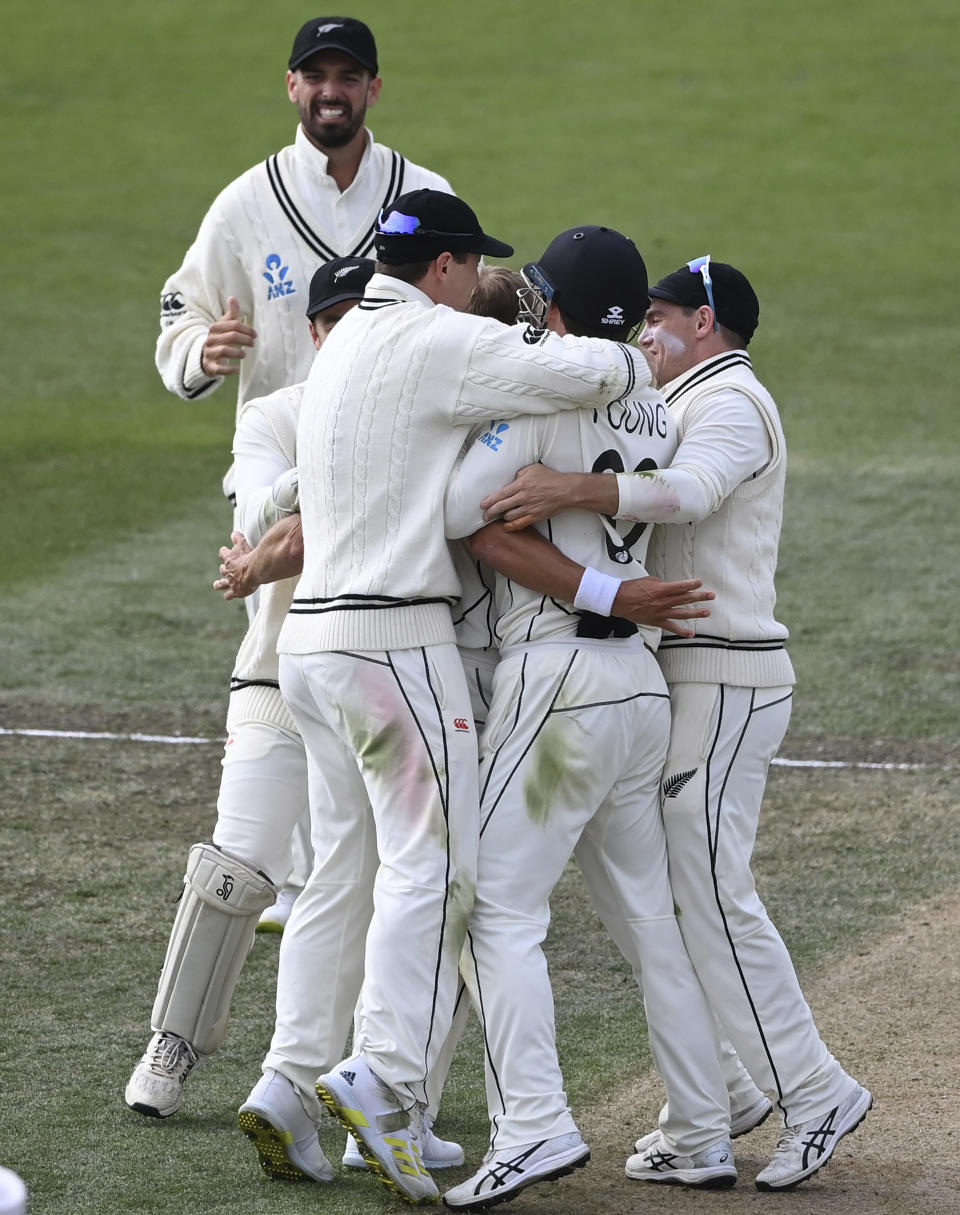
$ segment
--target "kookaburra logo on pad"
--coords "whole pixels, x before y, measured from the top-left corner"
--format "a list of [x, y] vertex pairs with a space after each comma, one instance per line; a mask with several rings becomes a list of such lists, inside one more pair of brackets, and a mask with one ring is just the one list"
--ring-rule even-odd
[[602, 324], [622, 325], [624, 320], [623, 315], [623, 308], [619, 306], [611, 306], [608, 310], [607, 314], [602, 320]]

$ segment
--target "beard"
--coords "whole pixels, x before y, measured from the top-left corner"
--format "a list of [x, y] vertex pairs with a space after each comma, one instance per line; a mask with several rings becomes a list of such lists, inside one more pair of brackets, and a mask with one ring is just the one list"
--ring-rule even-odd
[[331, 122], [321, 120], [319, 113], [321, 106], [317, 103], [310, 107], [302, 105], [298, 107], [301, 124], [305, 132], [314, 144], [322, 149], [334, 149], [346, 146], [354, 139], [363, 127], [367, 108], [365, 104], [355, 113], [346, 102], [337, 102], [345, 107], [346, 112], [344, 118]]

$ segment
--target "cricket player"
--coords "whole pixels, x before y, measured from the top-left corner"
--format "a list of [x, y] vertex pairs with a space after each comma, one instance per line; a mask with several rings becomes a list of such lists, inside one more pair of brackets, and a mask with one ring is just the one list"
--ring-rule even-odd
[[[710, 620], [696, 622], [692, 638], [665, 637], [658, 655], [671, 695], [673, 723], [661, 794], [672, 882], [685, 944], [720, 1024], [750, 1075], [781, 1111], [786, 1129], [771, 1160], [755, 1179], [760, 1190], [790, 1190], [827, 1164], [840, 1139], [858, 1126], [872, 1105], [871, 1094], [848, 1075], [823, 1044], [799, 986], [790, 956], [757, 894], [750, 863], [768, 768], [787, 730], [795, 675], [785, 648], [787, 629], [774, 617], [774, 581], [785, 481], [786, 447], [775, 402], [755, 376], [747, 347], [759, 321], [759, 303], [751, 285], [739, 269], [704, 258], [695, 259], [650, 288], [651, 302], [641, 340], [678, 428], [680, 445], [670, 468], [605, 476], [563, 476], [548, 469], [525, 467], [514, 482], [486, 499], [487, 518], [504, 518], [508, 528], [524, 526], [573, 505], [635, 523], [662, 523], [651, 549], [651, 564], [667, 577], [698, 576], [718, 593]], [[641, 1180], [662, 1180], [677, 1169], [662, 1128], [639, 1140], [626, 1174]]]
[[[497, 575], [495, 635], [502, 649], [480, 746], [481, 836], [476, 895], [462, 968], [484, 1028], [491, 1149], [476, 1175], [443, 1195], [448, 1208], [476, 1212], [586, 1163], [590, 1156], [567, 1106], [556, 1050], [551, 989], [541, 946], [548, 927], [550, 895], [575, 849], [595, 905], [642, 984], [652, 1049], [671, 1102], [666, 1132], [672, 1152], [689, 1158], [685, 1179], [705, 1189], [734, 1185], [737, 1176], [729, 1137], [727, 1093], [719, 1065], [715, 1024], [682, 942], [674, 912], [658, 793], [669, 736], [669, 696], [654, 655], [660, 631], [636, 627], [615, 614], [623, 574], [642, 567], [650, 530], [645, 524], [615, 528], [588, 511], [564, 511], [547, 528], [548, 537], [567, 556], [585, 567], [578, 590], [564, 602]], [[675, 426], [646, 369], [623, 396], [599, 410], [491, 423], [468, 450], [448, 490], [446, 517], [451, 537], [484, 532], [481, 502], [519, 466], [541, 460], [569, 471], [656, 469], [668, 465], [677, 446]], [[649, 303], [645, 264], [633, 241], [608, 227], [583, 226], [561, 233], [525, 271], [531, 315], [550, 330], [627, 340]]]
[[[202, 1059], [216, 1052], [224, 1040], [233, 991], [250, 947], [260, 913], [274, 898], [277, 882], [289, 869], [290, 838], [308, 806], [304, 747], [279, 691], [275, 641], [297, 582], [293, 577], [264, 588], [262, 609], [255, 616], [240, 647], [232, 674], [222, 775], [212, 844], [198, 843], [190, 850], [183, 894], [171, 933], [152, 1017], [153, 1037], [128, 1082], [124, 1100], [135, 1112], [164, 1119], [181, 1109], [186, 1079]], [[295, 428], [304, 385], [299, 383], [250, 402], [241, 411], [233, 444], [237, 459], [240, 522], [253, 542], [295, 503]], [[369, 259], [351, 258], [324, 263], [312, 276], [304, 326], [317, 350], [342, 316], [359, 302], [375, 266]]]
[[[265, 586], [262, 602], [239, 651], [232, 678], [223, 769], [213, 844], [196, 844], [190, 854], [183, 896], [170, 940], [153, 1015], [154, 1035], [127, 1086], [125, 1100], [134, 1111], [151, 1116], [168, 1117], [181, 1108], [186, 1080], [198, 1063], [218, 1050], [225, 1035], [232, 996], [257, 923], [256, 903], [269, 895], [274, 884], [265, 875], [280, 875], [288, 862], [290, 837], [308, 807], [306, 758], [303, 742], [279, 692], [276, 639], [297, 585], [295, 576]], [[255, 542], [280, 518], [292, 518], [297, 509], [296, 430], [304, 384], [299, 384], [250, 402], [242, 409], [234, 440], [238, 496], [238, 515], [244, 534]], [[359, 302], [375, 268], [370, 258], [339, 258], [320, 266], [311, 279], [306, 317], [317, 350], [343, 316]], [[315, 1125], [299, 1138], [293, 1137], [283, 1159], [263, 1158], [269, 1175], [289, 1180], [329, 1181], [333, 1171], [317, 1145]], [[424, 1159], [432, 1169], [462, 1164], [462, 1148], [433, 1134], [433, 1119], [455, 1040], [431, 1078], [433, 1101], [424, 1121]], [[344, 980], [339, 1011], [341, 1042], [345, 1041], [362, 978], [362, 950], [356, 951], [352, 976]], [[299, 1127], [304, 1115], [297, 1105], [291, 1124]]]
[[[406, 190], [424, 186], [450, 191], [447, 181], [375, 141], [366, 124], [367, 110], [379, 100], [382, 84], [374, 35], [361, 20], [320, 16], [305, 23], [295, 36], [286, 74], [287, 94], [300, 116], [295, 141], [229, 184], [215, 199], [179, 269], [165, 282], [161, 297], [161, 329], [156, 348], [156, 365], [168, 390], [187, 400], [207, 398], [230, 376], [237, 376], [237, 417], [245, 402], [305, 380], [315, 352], [302, 321], [311, 276], [318, 265], [338, 256], [366, 256], [372, 251], [375, 221], [380, 209]], [[294, 872], [262, 919], [264, 927], [280, 932], [312, 862], [306, 829], [294, 834]], [[236, 503], [233, 465], [224, 478], [224, 493]], [[257, 603], [255, 596], [246, 602], [250, 618]]]
[[[316, 1044], [333, 1049], [327, 994], [367, 927], [361, 1025], [355, 1055], [319, 1078], [318, 1095], [354, 1133], [368, 1163], [384, 1183], [416, 1203], [439, 1194], [422, 1162], [420, 1128], [427, 1076], [452, 1013], [460, 954], [474, 891], [478, 834], [477, 752], [468, 689], [454, 641], [452, 612], [459, 590], [442, 525], [445, 484], [470, 428], [488, 417], [605, 406], [648, 373], [642, 355], [619, 343], [550, 335], [531, 345], [521, 329], [462, 313], [477, 282], [480, 256], [510, 257], [511, 247], [486, 235], [469, 205], [449, 194], [427, 189], [405, 194], [381, 214], [376, 242], [378, 268], [359, 307], [343, 320], [318, 355], [307, 382], [297, 439], [304, 570], [279, 640], [281, 689], [307, 747], [311, 802], [326, 807], [312, 822], [317, 863], [289, 921], [281, 950], [277, 1023], [261, 1086], [282, 1075], [307, 1101], [314, 1088]], [[295, 961], [300, 944], [323, 966], [306, 977]]]
[[375, 223], [380, 210], [405, 191], [424, 186], [451, 192], [445, 179], [406, 160], [401, 154], [375, 142], [366, 124], [367, 111], [379, 100], [382, 84], [374, 35], [364, 23], [353, 18], [317, 17], [305, 23], [295, 37], [286, 75], [287, 94], [300, 115], [295, 141], [227, 186], [215, 199], [179, 269], [165, 282], [161, 300], [161, 331], [156, 350], [157, 367], [168, 390], [190, 401], [215, 393], [227, 376], [238, 376], [237, 411], [248, 400], [305, 379], [315, 353], [300, 324], [311, 276], [318, 265], [335, 257], [366, 257], [373, 248]]

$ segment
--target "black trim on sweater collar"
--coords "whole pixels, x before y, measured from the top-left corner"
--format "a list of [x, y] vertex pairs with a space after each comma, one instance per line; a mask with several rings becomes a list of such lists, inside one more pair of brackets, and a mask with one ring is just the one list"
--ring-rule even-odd
[[672, 404], [677, 397], [690, 388], [723, 373], [736, 366], [744, 366], [752, 370], [752, 365], [749, 355], [743, 350], [733, 350], [718, 355], [697, 365], [666, 385], [662, 390], [668, 404]]

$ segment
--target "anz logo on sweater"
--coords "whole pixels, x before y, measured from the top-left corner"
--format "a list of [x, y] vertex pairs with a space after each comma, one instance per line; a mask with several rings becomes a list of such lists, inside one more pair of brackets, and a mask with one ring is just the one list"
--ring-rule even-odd
[[490, 429], [479, 438], [479, 442], [487, 446], [495, 452], [498, 452], [503, 442], [503, 433], [509, 429], [509, 424], [501, 422]]
[[266, 269], [262, 274], [268, 284], [267, 301], [294, 294], [295, 290], [293, 280], [288, 278], [289, 268], [283, 264], [279, 255], [272, 253], [266, 258]]

